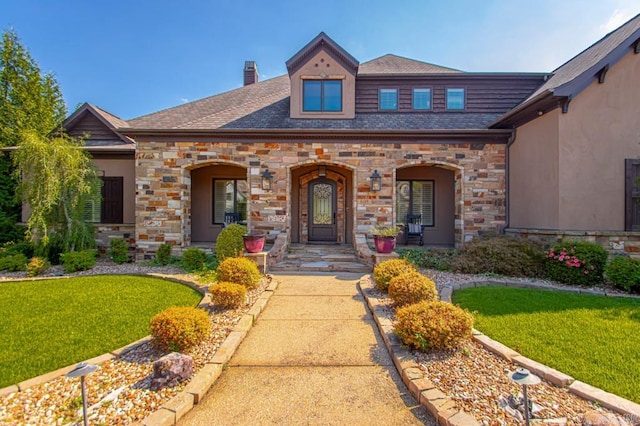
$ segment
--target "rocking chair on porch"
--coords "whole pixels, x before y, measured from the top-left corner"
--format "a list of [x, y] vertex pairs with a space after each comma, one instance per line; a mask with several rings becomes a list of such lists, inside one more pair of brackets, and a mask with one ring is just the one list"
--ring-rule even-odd
[[409, 238], [419, 238], [419, 245], [422, 246], [424, 245], [424, 232], [421, 220], [421, 215], [408, 214], [406, 218], [405, 233], [405, 245], [409, 245]]
[[224, 220], [223, 227], [225, 227], [231, 224], [234, 224], [239, 222], [240, 220], [239, 213], [235, 212], [225, 212], [224, 216]]

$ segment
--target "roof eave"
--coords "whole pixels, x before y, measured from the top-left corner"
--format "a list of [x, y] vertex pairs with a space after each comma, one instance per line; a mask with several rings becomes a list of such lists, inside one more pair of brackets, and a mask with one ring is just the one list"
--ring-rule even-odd
[[289, 139], [303, 138], [332, 139], [385, 139], [390, 140], [407, 139], [434, 138], [450, 140], [466, 140], [494, 138], [506, 141], [511, 134], [511, 130], [505, 129], [450, 129], [428, 130], [358, 130], [344, 129], [340, 130], [330, 129], [135, 129], [130, 128], [122, 130], [132, 137], [158, 137], [162, 138], [187, 137], [199, 137], [241, 139], [272, 139], [276, 138]]

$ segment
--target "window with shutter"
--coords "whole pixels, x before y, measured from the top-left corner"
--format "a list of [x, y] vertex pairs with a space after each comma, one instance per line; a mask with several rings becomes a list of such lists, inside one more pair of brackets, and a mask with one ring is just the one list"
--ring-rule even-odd
[[102, 177], [103, 182], [102, 191], [101, 223], [123, 223], [123, 177]]

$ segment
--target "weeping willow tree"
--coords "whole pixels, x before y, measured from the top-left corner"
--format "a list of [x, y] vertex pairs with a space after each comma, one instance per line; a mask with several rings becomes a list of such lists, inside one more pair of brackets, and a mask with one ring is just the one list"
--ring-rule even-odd
[[29, 206], [30, 214], [27, 224], [27, 238], [33, 241], [39, 254], [51, 256], [52, 251], [59, 252], [66, 252], [95, 247], [93, 228], [84, 218], [85, 205], [91, 198], [93, 194], [99, 193], [101, 182], [89, 153], [83, 149], [84, 142], [80, 139], [70, 137], [61, 133], [50, 137], [43, 137], [32, 131], [23, 133], [20, 146], [13, 154], [17, 174], [20, 179], [18, 190], [23, 202]]

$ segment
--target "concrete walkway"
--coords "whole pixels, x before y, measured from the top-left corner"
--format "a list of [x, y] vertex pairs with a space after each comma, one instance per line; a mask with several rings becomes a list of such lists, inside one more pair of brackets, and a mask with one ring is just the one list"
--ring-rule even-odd
[[318, 424], [329, 425], [436, 425], [435, 421], [412, 397], [402, 382], [388, 354], [357, 285], [360, 274], [339, 273], [335, 274], [275, 275], [279, 287], [220, 377], [202, 402], [181, 420], [180, 425], [299, 425]]

